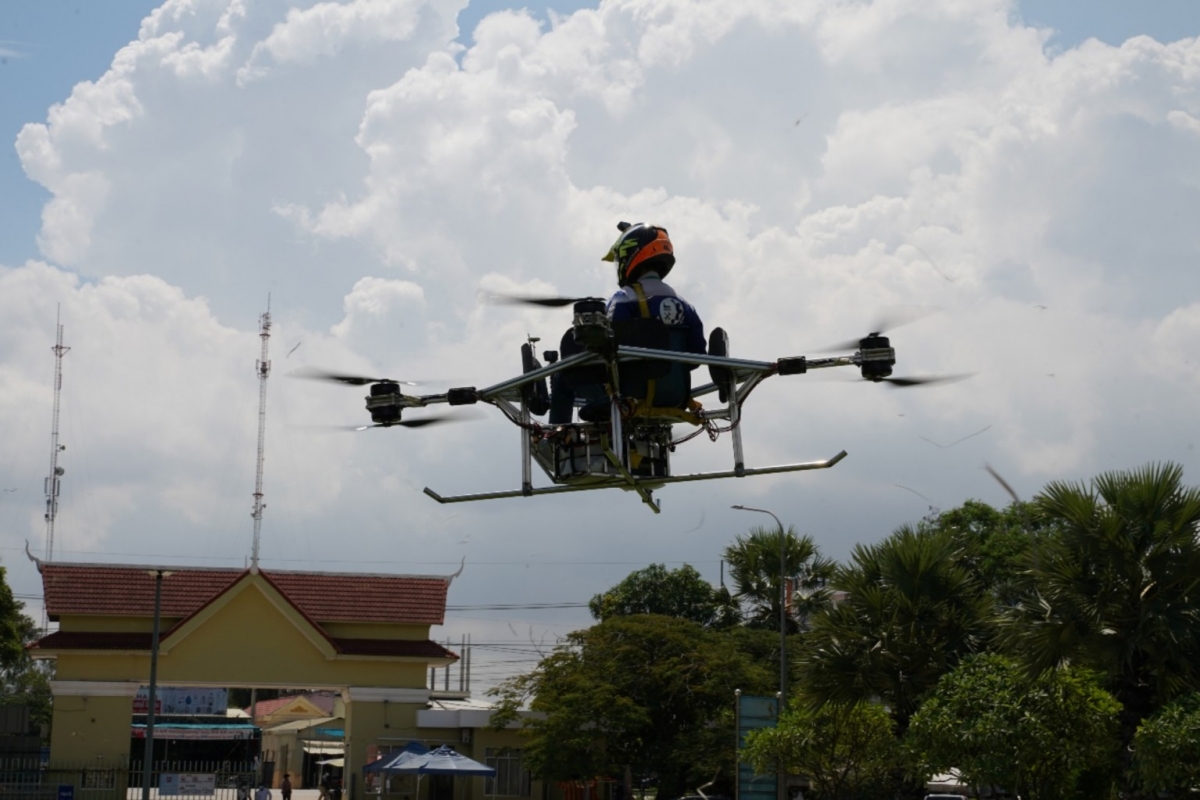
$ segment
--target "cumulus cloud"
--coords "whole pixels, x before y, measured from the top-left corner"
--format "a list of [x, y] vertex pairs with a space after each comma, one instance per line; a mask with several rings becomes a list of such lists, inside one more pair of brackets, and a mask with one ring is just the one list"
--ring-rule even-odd
[[[864, 385], [840, 369], [772, 381], [754, 393], [743, 425], [750, 462], [761, 465], [830, 456], [845, 447], [852, 456], [831, 472], [669, 489], [659, 519], [617, 493], [441, 509], [418, 491], [486, 491], [516, 485], [516, 431], [496, 421], [389, 435], [300, 434], [302, 426], [363, 421], [360, 399], [343, 387], [272, 383], [271, 511], [319, 553], [327, 530], [352, 529], [355, 553], [411, 543], [440, 556], [459, 552], [464, 530], [497, 529], [505, 544], [471, 542], [474, 557], [554, 552], [585, 558], [625, 546], [636, 560], [709, 560], [746, 521], [719, 509], [750, 497], [817, 535], [835, 557], [926, 510], [899, 482], [949, 507], [969, 496], [1006, 501], [978, 466], [990, 460], [1027, 496], [1045, 481], [1172, 458], [1194, 473], [1199, 461], [1180, 435], [1200, 368], [1187, 353], [1197, 320], [1200, 189], [1200, 40], [1099, 42], [1048, 52], [1045, 32], [1022, 25], [1008, 0], [876, 0], [872, 2], [609, 0], [543, 24], [517, 9], [486, 16], [463, 46], [455, 43], [461, 0], [290, 2], [278, 0], [166, 0], [100, 79], [83, 83], [15, 142], [27, 175], [50, 190], [39, 241], [46, 260], [0, 273], [14, 330], [3, 346], [0, 379], [13, 408], [46, 404], [46, 331], [55, 301], [96, 354], [70, 381], [86, 386], [92, 451], [112, 465], [97, 542], [134, 541], [164, 517], [197, 531], [222, 529], [235, 550], [253, 442], [255, 319], [270, 290], [283, 343], [304, 345], [283, 360], [406, 378], [446, 375], [480, 386], [512, 376], [527, 335], [555, 343], [568, 315], [479, 305], [479, 289], [601, 295], [613, 285], [604, 254], [619, 219], [654, 221], [669, 228], [680, 260], [671, 280], [709, 322], [729, 329], [735, 354], [773, 359], [867, 332], [879, 308], [903, 303], [941, 311], [894, 332], [899, 374], [975, 372], [973, 380], [919, 392]], [[726, 440], [679, 449], [675, 469], [726, 468], [731, 454]], [[574, 598], [621, 578], [561, 571], [538, 586]], [[683, 537], [682, 513], [700, 508], [721, 521]], [[544, 534], [540, 514], [570, 523], [588, 541]], [[36, 438], [0, 421], [34, 453], [23, 469], [37, 471]], [[990, 425], [986, 433], [941, 450], [921, 440], [949, 441]], [[220, 466], [237, 451], [241, 473]], [[501, 591], [489, 577], [470, 591]], [[133, 505], [114, 499], [135, 485]]]

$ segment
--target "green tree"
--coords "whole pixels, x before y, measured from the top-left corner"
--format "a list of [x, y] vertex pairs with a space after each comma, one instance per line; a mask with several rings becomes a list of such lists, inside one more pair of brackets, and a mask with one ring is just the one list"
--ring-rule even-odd
[[492, 725], [502, 725], [517, 718], [523, 705], [542, 714], [523, 718], [531, 771], [546, 779], [579, 779], [610, 775], [659, 773], [659, 796], [672, 797], [709, 781], [719, 768], [721, 776], [732, 776], [733, 702], [735, 688], [759, 693], [771, 686], [772, 671], [754, 664], [734, 647], [732, 638], [678, 617], [648, 616], [611, 617], [587, 630], [574, 632], [529, 674], [512, 678], [491, 692], [499, 701]]
[[814, 797], [820, 800], [840, 800], [858, 796], [884, 783], [896, 762], [897, 750], [890, 717], [882, 707], [874, 703], [842, 704], [829, 703], [815, 709], [800, 702], [785, 711], [777, 727], [753, 731], [748, 736], [743, 758], [761, 774], [772, 774], [781, 766], [790, 773], [809, 777]]
[[1182, 486], [1182, 468], [1174, 463], [1101, 474], [1089, 485], [1051, 482], [1035, 500], [1036, 513], [1059, 526], [1054, 534], [1040, 539], [1028, 562], [1035, 594], [1009, 611], [1004, 618], [1004, 643], [1034, 672], [1044, 672], [1066, 664], [1084, 665], [1103, 673], [1106, 686], [1122, 705], [1119, 741], [1127, 769], [1134, 735], [1140, 723], [1173, 698], [1200, 685], [1200, 490]]
[[959, 561], [963, 549], [949, 531], [917, 530], [905, 525], [879, 544], [854, 547], [851, 564], [839, 568], [832, 585], [849, 593], [836, 607], [815, 615], [797, 663], [803, 691], [815, 702], [850, 703], [881, 699], [889, 708], [901, 735], [924, 694], [965, 656], [984, 650], [990, 640], [992, 603], [973, 576]]
[[1159, 792], [1158, 796], [1187, 797], [1200, 790], [1200, 693], [1194, 692], [1184, 696], [1164, 707], [1140, 726], [1134, 738], [1134, 762], [1139, 779], [1147, 791]]
[[968, 500], [958, 507], [932, 514], [918, 524], [921, 530], [944, 531], [952, 535], [960, 548], [959, 563], [972, 572], [982, 588], [1002, 606], [1014, 605], [1027, 595], [1029, 582], [1027, 568], [1032, 547], [1037, 537], [1046, 535], [1054, 527], [1050, 521], [1035, 514], [1031, 503], [1013, 503], [1001, 510], [977, 500]]
[[714, 588], [704, 580], [696, 569], [686, 564], [674, 570], [667, 570], [664, 564], [652, 564], [647, 568], [633, 572], [618, 584], [604, 593], [594, 596], [588, 604], [593, 618], [601, 621], [616, 616], [627, 616], [649, 614], [677, 617], [690, 620], [708, 628], [730, 627], [739, 621], [738, 610], [727, 590]]
[[730, 577], [736, 589], [734, 597], [746, 606], [746, 621], [750, 626], [778, 631], [780, 626], [781, 576], [792, 582], [793, 587], [791, 607], [788, 611], [788, 629], [792, 634], [804, 628], [813, 614], [828, 605], [830, 595], [828, 585], [836, 565], [820, 555], [819, 550], [810, 535], [798, 536], [790, 526], [784, 533], [784, 564], [780, 568], [780, 529], [755, 527], [748, 534], [738, 535], [733, 543], [725, 548], [722, 556], [730, 566]]
[[957, 669], [943, 677], [912, 718], [906, 739], [920, 779], [955, 768], [975, 788], [1006, 789], [1030, 800], [1056, 800], [1073, 796], [1078, 781], [1087, 771], [1109, 764], [1115, 755], [1115, 735], [1119, 705], [1112, 696], [1099, 687], [1092, 675], [1069, 669], [1047, 672], [1033, 679], [1017, 663], [995, 654], [983, 654], [967, 658]]
[[41, 633], [34, 621], [23, 612], [24, 604], [14, 598], [6, 579], [6, 568], [0, 566], [0, 704], [23, 704], [29, 706], [32, 721], [37, 724], [49, 725], [53, 699], [48, 683], [53, 674], [53, 664], [31, 659], [25, 647], [36, 641]]

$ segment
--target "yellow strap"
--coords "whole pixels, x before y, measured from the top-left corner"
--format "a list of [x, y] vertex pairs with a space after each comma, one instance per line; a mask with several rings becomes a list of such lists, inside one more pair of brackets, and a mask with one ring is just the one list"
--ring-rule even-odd
[[[638, 409], [635, 413], [641, 415], [644, 410], [652, 408], [656, 390], [656, 383], [654, 379], [647, 380], [647, 390], [646, 397], [638, 403]], [[632, 285], [636, 294], [642, 318], [647, 319], [651, 318], [648, 302], [640, 282], [637, 282]]]

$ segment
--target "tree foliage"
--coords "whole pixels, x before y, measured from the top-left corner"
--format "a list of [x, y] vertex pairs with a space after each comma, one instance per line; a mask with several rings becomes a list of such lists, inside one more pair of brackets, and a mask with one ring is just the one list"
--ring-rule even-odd
[[788, 610], [788, 631], [794, 633], [806, 627], [810, 616], [827, 605], [830, 597], [828, 583], [834, 572], [834, 564], [820, 555], [819, 550], [811, 537], [797, 535], [790, 526], [783, 534], [784, 559], [781, 570], [780, 555], [780, 529], [755, 527], [746, 534], [737, 536], [732, 544], [724, 548], [723, 557], [730, 567], [730, 577], [736, 589], [735, 597], [744, 604], [747, 625], [778, 631], [780, 627], [781, 578], [791, 581], [793, 586], [791, 606]]
[[1044, 672], [1065, 664], [1085, 665], [1104, 673], [1107, 687], [1122, 705], [1120, 740], [1125, 753], [1139, 724], [1173, 697], [1199, 687], [1200, 665], [1200, 490], [1182, 486], [1182, 468], [1168, 463], [1126, 472], [1109, 472], [1094, 478], [1090, 486], [1053, 481], [1035, 500], [1036, 514], [1058, 524], [1055, 533], [1039, 539], [1028, 558], [1035, 594], [1006, 614], [1004, 636], [1007, 646], [1035, 672]]
[[1027, 568], [1032, 545], [1038, 535], [1045, 535], [1055, 527], [1051, 520], [1034, 514], [1032, 503], [1014, 503], [1001, 510], [976, 500], [968, 500], [958, 507], [932, 514], [919, 524], [922, 530], [947, 532], [959, 546], [958, 563], [971, 572], [983, 590], [1002, 606], [1014, 605], [1027, 594], [1029, 582]]
[[814, 797], [820, 800], [837, 800], [859, 796], [865, 791], [883, 784], [895, 763], [897, 750], [890, 717], [880, 705], [871, 703], [849, 704], [826, 704], [815, 709], [801, 703], [784, 712], [777, 727], [751, 731], [742, 757], [761, 774], [770, 774], [781, 766], [790, 773], [807, 776], [810, 780]]
[[693, 621], [705, 627], [728, 627], [740, 621], [736, 606], [726, 589], [714, 589], [692, 566], [686, 564], [674, 570], [667, 570], [664, 564], [652, 564], [644, 569], [635, 571], [611, 589], [592, 598], [588, 605], [593, 618], [602, 621], [611, 617], [650, 614], [677, 617]]
[[24, 604], [14, 598], [6, 579], [6, 569], [0, 566], [0, 704], [23, 704], [29, 706], [32, 721], [37, 724], [49, 725], [53, 698], [48, 683], [53, 674], [53, 664], [35, 661], [29, 657], [26, 646], [39, 638], [40, 633], [34, 621], [23, 612]]
[[492, 725], [502, 725], [516, 718], [525, 702], [537, 714], [523, 718], [528, 737], [527, 752], [533, 773], [549, 779], [580, 779], [623, 774], [627, 766], [636, 774], [659, 773], [659, 795], [673, 797], [710, 780], [719, 768], [724, 776], [732, 775], [733, 706], [734, 690], [763, 691], [771, 685], [771, 674], [736, 649], [733, 637], [706, 630], [694, 622], [674, 617], [648, 616], [613, 616], [586, 630], [574, 632], [529, 674], [510, 679], [492, 692], [500, 700]]
[[1134, 737], [1134, 763], [1144, 789], [1167, 794], [1171, 797], [1186, 797], [1200, 789], [1200, 693], [1195, 692], [1184, 696], [1163, 708], [1140, 726]]
[[854, 547], [851, 563], [838, 569], [832, 585], [849, 593], [836, 607], [815, 616], [797, 666], [806, 692], [817, 702], [855, 703], [880, 698], [890, 708], [901, 734], [924, 694], [965, 656], [984, 650], [990, 640], [992, 603], [971, 573], [959, 560], [963, 550], [949, 531], [918, 530], [905, 525], [880, 544]]
[[970, 658], [942, 679], [911, 720], [906, 740], [922, 780], [933, 774], [956, 768], [966, 782], [977, 788], [1006, 789], [1030, 800], [1054, 800], [1071, 796], [1081, 775], [1110, 761], [1115, 754], [1115, 735], [1119, 706], [1113, 697], [1098, 686], [1092, 675], [1066, 669], [1044, 673], [1032, 679], [1017, 663], [994, 654], [982, 654]]

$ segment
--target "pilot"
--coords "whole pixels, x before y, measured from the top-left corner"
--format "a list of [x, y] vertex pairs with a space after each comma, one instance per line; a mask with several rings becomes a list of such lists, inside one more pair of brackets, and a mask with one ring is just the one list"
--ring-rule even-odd
[[[622, 221], [617, 225], [620, 235], [602, 260], [615, 263], [619, 289], [608, 301], [607, 316], [613, 321], [652, 317], [675, 331], [672, 349], [701, 354], [706, 351], [703, 324], [694, 307], [675, 292], [664, 280], [676, 262], [667, 229], [657, 226]], [[586, 399], [588, 413], [581, 411], [583, 418], [608, 413], [599, 407], [606, 398], [603, 385], [577, 387], [574, 391], [566, 387], [560, 373], [551, 380], [550, 424], [565, 424], [571, 422], [576, 394]], [[561, 342], [561, 353], [564, 357], [579, 350], [569, 329]], [[684, 375], [695, 365], [676, 365], [672, 368]]]
[[609, 300], [607, 311], [610, 320], [630, 319], [647, 316], [658, 319], [669, 327], [684, 326], [686, 330], [685, 351], [702, 354], [706, 351], [703, 323], [693, 306], [678, 296], [674, 289], [663, 281], [676, 263], [667, 229], [658, 226], [620, 222], [617, 226], [621, 234], [602, 260], [615, 263], [619, 289]]

